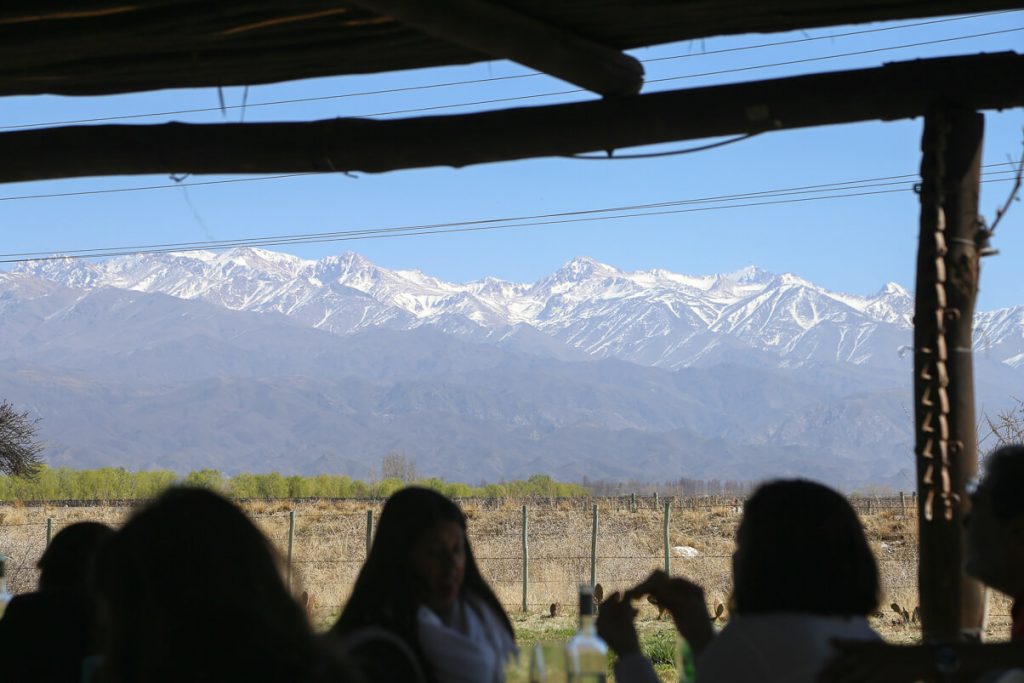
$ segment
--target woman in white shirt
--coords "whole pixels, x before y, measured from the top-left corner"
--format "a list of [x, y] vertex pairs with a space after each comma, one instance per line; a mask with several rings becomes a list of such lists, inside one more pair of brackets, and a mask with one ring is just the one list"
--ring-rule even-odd
[[513, 628], [496, 596], [480, 574], [467, 538], [465, 516], [453, 501], [429, 489], [410, 487], [396, 493], [385, 503], [370, 553], [358, 577], [353, 592], [332, 632], [343, 639], [366, 628], [382, 628], [401, 638], [412, 651], [427, 679], [433, 683], [502, 683], [507, 660], [515, 650]]
[[879, 588], [878, 569], [855, 512], [844, 497], [825, 486], [804, 480], [786, 480], [762, 485], [746, 503], [733, 558], [734, 587], [728, 625], [715, 636], [701, 588], [693, 583], [658, 572], [625, 595], [613, 595], [601, 609], [598, 630], [620, 656], [615, 678], [622, 683], [656, 682], [652, 666], [640, 655], [631, 618], [636, 614], [629, 600], [649, 594], [671, 613], [676, 624], [696, 655], [696, 679], [702, 683], [764, 682], [769, 683], [813, 683], [828, 660], [836, 654], [831, 640], [879, 640], [865, 618], [877, 609]]

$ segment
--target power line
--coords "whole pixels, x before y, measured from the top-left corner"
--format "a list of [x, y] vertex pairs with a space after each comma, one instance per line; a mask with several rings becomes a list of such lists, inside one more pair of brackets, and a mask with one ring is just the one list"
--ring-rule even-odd
[[887, 47], [876, 48], [822, 56], [797, 59], [767, 64], [734, 68], [696, 74], [648, 80], [646, 84], [674, 81], [716, 75], [735, 73], [767, 68], [794, 65], [876, 53], [909, 48], [940, 44], [964, 40], [1024, 31], [1024, 27], [1019, 27], [974, 34]]
[[569, 155], [568, 158], [583, 160], [607, 161], [648, 159], [682, 155], [705, 151], [737, 143], [759, 135], [759, 132], [738, 135], [727, 139], [708, 144], [680, 149], [657, 152], [614, 155], [612, 149], [605, 155], [593, 155], [577, 154]]
[[[52, 193], [0, 196], [0, 202], [87, 196], [168, 189], [212, 186], [302, 177], [331, 175], [323, 172], [308, 172], [288, 174], [205, 181], [181, 182], [154, 185]], [[1016, 162], [1003, 162], [984, 165], [985, 168], [1007, 165], [1011, 165]], [[603, 157], [594, 157], [574, 156], [573, 159], [603, 159]], [[673, 152], [658, 154], [662, 156], [679, 153]], [[620, 159], [629, 157], [616, 156], [612, 159]]]
[[[411, 225], [386, 228], [370, 228], [360, 231], [348, 231], [266, 236], [257, 238], [240, 238], [232, 240], [215, 240], [112, 247], [62, 251], [62, 256], [86, 253], [93, 255], [106, 250], [149, 249], [175, 249], [187, 247], [212, 248], [227, 248], [241, 245], [252, 246], [264, 241], [316, 239], [341, 235], [440, 228], [458, 226], [551, 218], [580, 215], [650, 209], [685, 204], [729, 201], [769, 195], [777, 196], [903, 184], [908, 179], [917, 178], [919, 174], [904, 174], [896, 176], [889, 176], [776, 189], [735, 194], [719, 195], [701, 198], [677, 200], [545, 214], [525, 215], [443, 223]], [[3, 255], [20, 257], [47, 256], [52, 252], [27, 252]], [[1012, 171], [988, 171], [982, 175], [994, 175], [1012, 173]], [[992, 166], [1010, 165], [1011, 161], [989, 165]], [[877, 182], [897, 180], [901, 182]]]
[[[724, 196], [733, 199], [715, 198], [688, 199], [645, 205], [633, 205], [638, 208], [670, 207], [691, 204], [755, 199], [768, 200], [712, 206], [702, 206], [606, 215], [586, 215], [627, 210], [627, 206], [610, 209], [598, 209], [525, 217], [346, 231], [213, 242], [183, 243], [145, 247], [114, 247], [68, 252], [64, 254], [41, 256], [42, 252], [0, 255], [0, 263], [107, 257], [223, 249], [246, 246], [273, 246], [293, 244], [306, 244], [467, 232], [603, 221], [742, 208], [907, 192], [908, 188], [859, 191], [868, 188], [907, 184], [903, 181], [882, 183], [876, 185], [837, 183], [828, 189], [812, 190], [817, 192], [830, 191], [843, 193], [817, 196], [782, 199], [775, 198], [801, 193], [802, 191], [770, 191]], [[1013, 178], [1000, 178], [980, 181], [984, 183], [1011, 182]], [[916, 174], [894, 177], [906, 178]]]
[[[645, 84], [658, 83], [734, 73], [849, 57], [958, 41], [1009, 33], [1024, 31], [1023, 27], [955, 37], [844, 53], [768, 64], [764, 64], [647, 80]], [[584, 89], [570, 89], [522, 96], [513, 96], [441, 105], [401, 109], [364, 114], [355, 118], [368, 118], [446, 110], [474, 106], [497, 104], [575, 94], [590, 93]]]
[[265, 176], [193, 182], [189, 183], [180, 182], [176, 183], [122, 188], [114, 188], [95, 190], [89, 190], [55, 193], [49, 193], [0, 197], [0, 201], [13, 201], [35, 199], [46, 199], [130, 192], [146, 191], [162, 189], [195, 187], [275, 180], [324, 174], [313, 172]]
[[[311, 97], [284, 99], [254, 103], [131, 114], [0, 126], [0, 130], [11, 130], [66, 125], [71, 125], [199, 113], [222, 112], [229, 110], [276, 106], [421, 91], [435, 89], [524, 79], [547, 75], [539, 72], [523, 74], [454, 81]], [[643, 63], [653, 63], [747, 51], [905, 29], [944, 23], [955, 22], [1020, 11], [1013, 9], [903, 24], [896, 26], [874, 28], [743, 46], [639, 60]], [[580, 89], [524, 97], [520, 98], [544, 97], [570, 93], [588, 92]], [[990, 33], [945, 40], [959, 40], [990, 35]], [[484, 101], [479, 104], [509, 101], [501, 99]], [[659, 79], [649, 82], [660, 82], [666, 79]], [[476, 103], [452, 106], [469, 106]], [[366, 116], [385, 115], [381, 114], [371, 114]], [[895, 47], [882, 49], [899, 49]]]

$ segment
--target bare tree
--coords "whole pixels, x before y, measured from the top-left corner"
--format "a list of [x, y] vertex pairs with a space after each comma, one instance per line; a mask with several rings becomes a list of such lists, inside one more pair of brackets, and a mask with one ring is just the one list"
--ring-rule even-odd
[[0, 474], [19, 476], [31, 476], [37, 473], [42, 464], [41, 453], [44, 445], [36, 439], [38, 419], [31, 419], [27, 411], [19, 413], [13, 405], [4, 400], [0, 402]]
[[383, 456], [381, 463], [381, 474], [383, 479], [398, 479], [407, 484], [411, 483], [417, 480], [418, 476], [414, 460], [411, 459], [402, 453], [397, 451], [393, 451]]
[[988, 430], [982, 441], [992, 445], [993, 450], [1004, 446], [1024, 444], [1024, 400], [1014, 397], [1015, 405], [999, 413], [994, 417], [986, 415], [984, 419]]

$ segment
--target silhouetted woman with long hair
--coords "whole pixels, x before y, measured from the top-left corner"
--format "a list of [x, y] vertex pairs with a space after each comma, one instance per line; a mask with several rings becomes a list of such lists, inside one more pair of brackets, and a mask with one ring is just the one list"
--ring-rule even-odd
[[97, 676], [106, 683], [219, 683], [223, 681], [244, 681], [248, 683], [348, 681], [344, 666], [324, 649], [313, 634], [302, 608], [289, 594], [280, 576], [279, 561], [266, 538], [233, 503], [204, 489], [177, 488], [169, 490], [134, 515], [100, 550], [94, 578], [106, 641], [105, 660]]
[[369, 628], [383, 628], [401, 638], [411, 649], [429, 680], [439, 683], [491, 683], [503, 680], [506, 661], [515, 649], [513, 629], [502, 606], [479, 572], [466, 533], [466, 518], [455, 503], [434, 491], [411, 486], [396, 493], [384, 505], [370, 553], [357, 579], [354, 590], [331, 633], [343, 639]]
[[656, 682], [653, 667], [640, 655], [632, 620], [636, 612], [628, 602], [647, 593], [670, 612], [678, 628], [696, 654], [696, 679], [721, 683], [813, 683], [824, 665], [835, 653], [832, 640], [879, 640], [865, 618], [876, 610], [879, 597], [879, 578], [876, 564], [855, 511], [841, 494], [823, 485], [804, 480], [783, 480], [764, 484], [747, 500], [737, 534], [733, 565], [733, 591], [728, 625], [716, 636], [700, 585], [659, 572], [623, 596], [614, 594], [602, 609], [597, 628], [617, 653], [616, 680], [626, 683]]

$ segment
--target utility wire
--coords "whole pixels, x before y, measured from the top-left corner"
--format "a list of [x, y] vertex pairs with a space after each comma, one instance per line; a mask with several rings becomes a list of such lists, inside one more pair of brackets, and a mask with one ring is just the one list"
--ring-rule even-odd
[[131, 187], [54, 193], [48, 193], [0, 197], [0, 202], [7, 201], [13, 201], [96, 195], [129, 192], [147, 191], [163, 189], [196, 187], [282, 179], [315, 175], [323, 175], [323, 173], [311, 172], [299, 173], [205, 181], [188, 182]]
[[[336, 100], [370, 96], [393, 94], [524, 79], [547, 75], [540, 72], [454, 81], [311, 97], [284, 99], [255, 103], [132, 114], [0, 126], [0, 130], [12, 130], [54, 126], [71, 125], [199, 113], [220, 112], [235, 109], [244, 109]], [[743, 46], [639, 60], [643, 63], [654, 63], [754, 50], [905, 29], [966, 20], [1020, 11], [1012, 9], [989, 13], [983, 13], [868, 29]], [[523, 99], [589, 91], [579, 89], [525, 97]], [[961, 40], [977, 36], [967, 36], [945, 40]], [[372, 114], [367, 116], [384, 115]]]
[[766, 68], [795, 65], [876, 53], [945, 43], [1024, 31], [1024, 27], [1018, 27], [969, 35], [911, 43], [895, 46], [884, 47], [813, 57], [790, 60], [768, 64], [726, 69], [698, 74], [660, 78], [646, 81], [647, 84], [667, 82], [716, 75], [736, 73]]
[[[187, 188], [286, 179], [290, 178], [331, 175], [324, 172], [306, 172], [299, 173], [205, 181], [185, 182], [92, 190], [73, 191], [69, 192], [0, 196], [0, 202], [73, 197], [112, 194], [130, 192], [148, 191], [186, 187]], [[1009, 162], [986, 164], [983, 168], [1012, 165], [1018, 162]], [[594, 157], [572, 156], [576, 159], [602, 159], [605, 157]], [[676, 154], [682, 151], [673, 151], [667, 154]], [[615, 159], [628, 158], [616, 155]]]
[[[794, 187], [706, 197], [610, 207], [544, 214], [524, 215], [443, 223], [410, 225], [395, 227], [271, 236], [225, 240], [213, 240], [126, 246], [63, 251], [62, 256], [86, 253], [93, 256], [108, 250], [121, 251], [131, 249], [149, 250], [156, 249], [172, 250], [187, 247], [212, 249], [239, 246], [257, 246], [261, 242], [276, 243], [281, 240], [288, 240], [295, 243], [308, 239], [321, 239], [334, 236], [347, 236], [357, 234], [369, 234], [517, 221], [639, 210], [698, 203], [715, 203], [770, 196], [782, 196], [898, 185], [917, 178], [918, 173]], [[51, 252], [26, 252], [2, 255], [26, 257], [51, 255]], [[1015, 171], [988, 171], [981, 175], [1005, 175]], [[1010, 165], [1010, 161], [990, 166]], [[895, 182], [880, 182], [876, 181], [899, 181]]]
[[[645, 84], [658, 83], [734, 73], [842, 58], [965, 40], [1002, 34], [1024, 31], [1024, 27], [1015, 28], [907, 44], [862, 50], [810, 58], [720, 70], [647, 80]], [[584, 89], [570, 89], [522, 96], [513, 96], [433, 106], [409, 108], [363, 114], [354, 118], [371, 118], [454, 109], [472, 106], [490, 105], [575, 94], [583, 94], [591, 92]]]
[[[333, 242], [483, 231], [523, 227], [530, 227], [617, 220], [632, 218], [712, 211], [727, 209], [786, 204], [907, 192], [908, 188], [845, 192], [847, 190], [861, 190], [872, 185], [832, 188], [843, 193], [828, 195], [782, 199], [769, 199], [784, 194], [751, 193], [741, 198], [756, 198], [769, 200], [712, 206], [703, 206], [628, 213], [610, 216], [580, 215], [608, 210], [593, 210], [550, 215], [572, 217], [520, 222], [476, 221], [420, 226], [358, 230], [310, 235], [284, 236], [278, 239], [258, 238], [218, 243], [215, 247], [208, 243], [190, 243], [195, 246], [170, 245], [166, 247], [155, 245], [150, 248], [108, 248], [45, 256], [9, 254], [0, 255], [0, 263], [16, 263], [23, 262], [185, 252], [246, 246], [268, 246]], [[709, 200], [685, 200], [659, 204], [663, 206], [675, 206], [688, 203], [701, 203]], [[1013, 178], [981, 180], [981, 183], [1012, 182]], [[906, 183], [882, 183], [888, 185]]]

